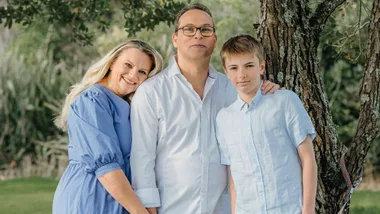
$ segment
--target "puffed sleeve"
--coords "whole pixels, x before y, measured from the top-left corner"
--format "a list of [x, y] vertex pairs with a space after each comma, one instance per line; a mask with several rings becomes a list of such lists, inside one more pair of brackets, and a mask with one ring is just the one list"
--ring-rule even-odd
[[220, 161], [222, 165], [231, 165], [230, 157], [226, 143], [223, 136], [223, 131], [221, 131], [222, 121], [224, 121], [223, 116], [222, 109], [218, 114], [216, 120], [216, 136], [220, 153]]
[[301, 101], [298, 96], [294, 92], [290, 92], [287, 101], [286, 113], [287, 127], [288, 132], [296, 148], [305, 140], [307, 135], [311, 135], [310, 136], [312, 140], [315, 138], [316, 134], [311, 120]]
[[68, 129], [70, 140], [71, 142], [72, 140], [73, 152], [80, 162], [85, 163], [85, 170], [87, 173], [94, 174], [99, 177], [112, 171], [121, 168], [124, 162], [120, 147], [119, 140], [114, 127], [114, 121], [110, 102], [105, 94], [101, 92], [89, 90], [81, 93], [72, 104], [68, 119]]

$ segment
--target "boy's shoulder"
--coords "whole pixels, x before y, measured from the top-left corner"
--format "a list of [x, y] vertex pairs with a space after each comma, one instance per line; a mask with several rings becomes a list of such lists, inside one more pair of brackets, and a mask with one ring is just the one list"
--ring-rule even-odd
[[275, 97], [284, 98], [288, 98], [292, 96], [299, 96], [296, 93], [290, 90], [286, 89], [280, 89], [282, 90], [278, 90], [272, 94], [266, 94], [270, 96], [268, 97]]
[[263, 95], [263, 100], [271, 102], [280, 104], [288, 102], [290, 100], [295, 99], [293, 98], [298, 98], [298, 95], [294, 92], [290, 90], [284, 89], [280, 90], [278, 90], [272, 94]]
[[216, 119], [218, 124], [219, 123], [223, 121], [228, 120], [230, 118], [235, 118], [236, 116], [235, 114], [239, 112], [237, 109], [238, 109], [238, 98], [236, 101], [232, 103], [225, 107], [221, 108], [217, 114]]

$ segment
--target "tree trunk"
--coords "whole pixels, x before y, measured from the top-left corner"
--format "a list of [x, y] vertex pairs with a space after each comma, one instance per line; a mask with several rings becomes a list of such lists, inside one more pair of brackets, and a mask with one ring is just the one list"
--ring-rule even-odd
[[[258, 36], [263, 43], [266, 50], [267, 70], [266, 77], [286, 88], [294, 91], [299, 95], [314, 124], [317, 134], [315, 141], [316, 156], [318, 167], [318, 188], [316, 205], [317, 213], [326, 214], [338, 213], [344, 202], [344, 198], [347, 185], [342, 175], [339, 160], [348, 149], [338, 139], [336, 128], [333, 122], [318, 65], [317, 51], [320, 34], [327, 19], [336, 8], [346, 0], [336, 0], [321, 2], [314, 13], [309, 9], [307, 0], [285, 0], [281, 1], [271, 0], [261, 0], [261, 18]], [[364, 79], [362, 94], [367, 95], [362, 105], [363, 114], [361, 114], [362, 125], [371, 123], [371, 127], [358, 129], [360, 139], [354, 140], [352, 152], [350, 152], [348, 166], [349, 172], [359, 173], [363, 166], [363, 160], [371, 143], [376, 135], [378, 129], [372, 130], [373, 127], [377, 127], [376, 121], [379, 116], [379, 65], [378, 42], [379, 34], [378, 30], [373, 34], [375, 38], [371, 46], [377, 46], [371, 56], [371, 60], [367, 61], [366, 72], [368, 77]], [[379, 13], [373, 17], [377, 25], [372, 27], [372, 31], [379, 28]], [[380, 0], [375, 0], [374, 9]], [[368, 138], [363, 142], [363, 136]], [[377, 63], [377, 67], [373, 65]]]
[[363, 76], [360, 94], [361, 108], [356, 133], [349, 147], [348, 157], [346, 158], [348, 163], [348, 171], [352, 174], [351, 179], [356, 180], [360, 179], [365, 158], [366, 155], [371, 145], [379, 132], [378, 120], [380, 117], [380, 0], [374, 0], [369, 28], [369, 33], [366, 58], [365, 69]]

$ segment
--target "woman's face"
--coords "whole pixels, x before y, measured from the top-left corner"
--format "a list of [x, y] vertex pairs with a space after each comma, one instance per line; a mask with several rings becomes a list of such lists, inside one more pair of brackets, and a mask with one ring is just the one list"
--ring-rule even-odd
[[107, 87], [116, 94], [121, 97], [123, 97], [135, 91], [140, 86], [142, 82], [146, 80], [151, 69], [152, 65], [152, 61], [150, 57], [145, 53], [136, 48], [129, 48], [122, 51], [115, 61], [111, 64], [110, 68], [110, 72], [106, 78], [105, 76], [105, 83]]

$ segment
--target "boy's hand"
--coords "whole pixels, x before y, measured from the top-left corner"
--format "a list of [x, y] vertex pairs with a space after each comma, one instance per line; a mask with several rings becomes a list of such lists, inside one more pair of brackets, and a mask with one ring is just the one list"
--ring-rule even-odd
[[315, 214], [315, 209], [311, 208], [303, 208], [302, 213], [303, 214]]
[[267, 80], [263, 82], [261, 89], [262, 90], [262, 94], [264, 94], [264, 95], [268, 93], [268, 92], [272, 94], [280, 88], [280, 86], [279, 85]]

